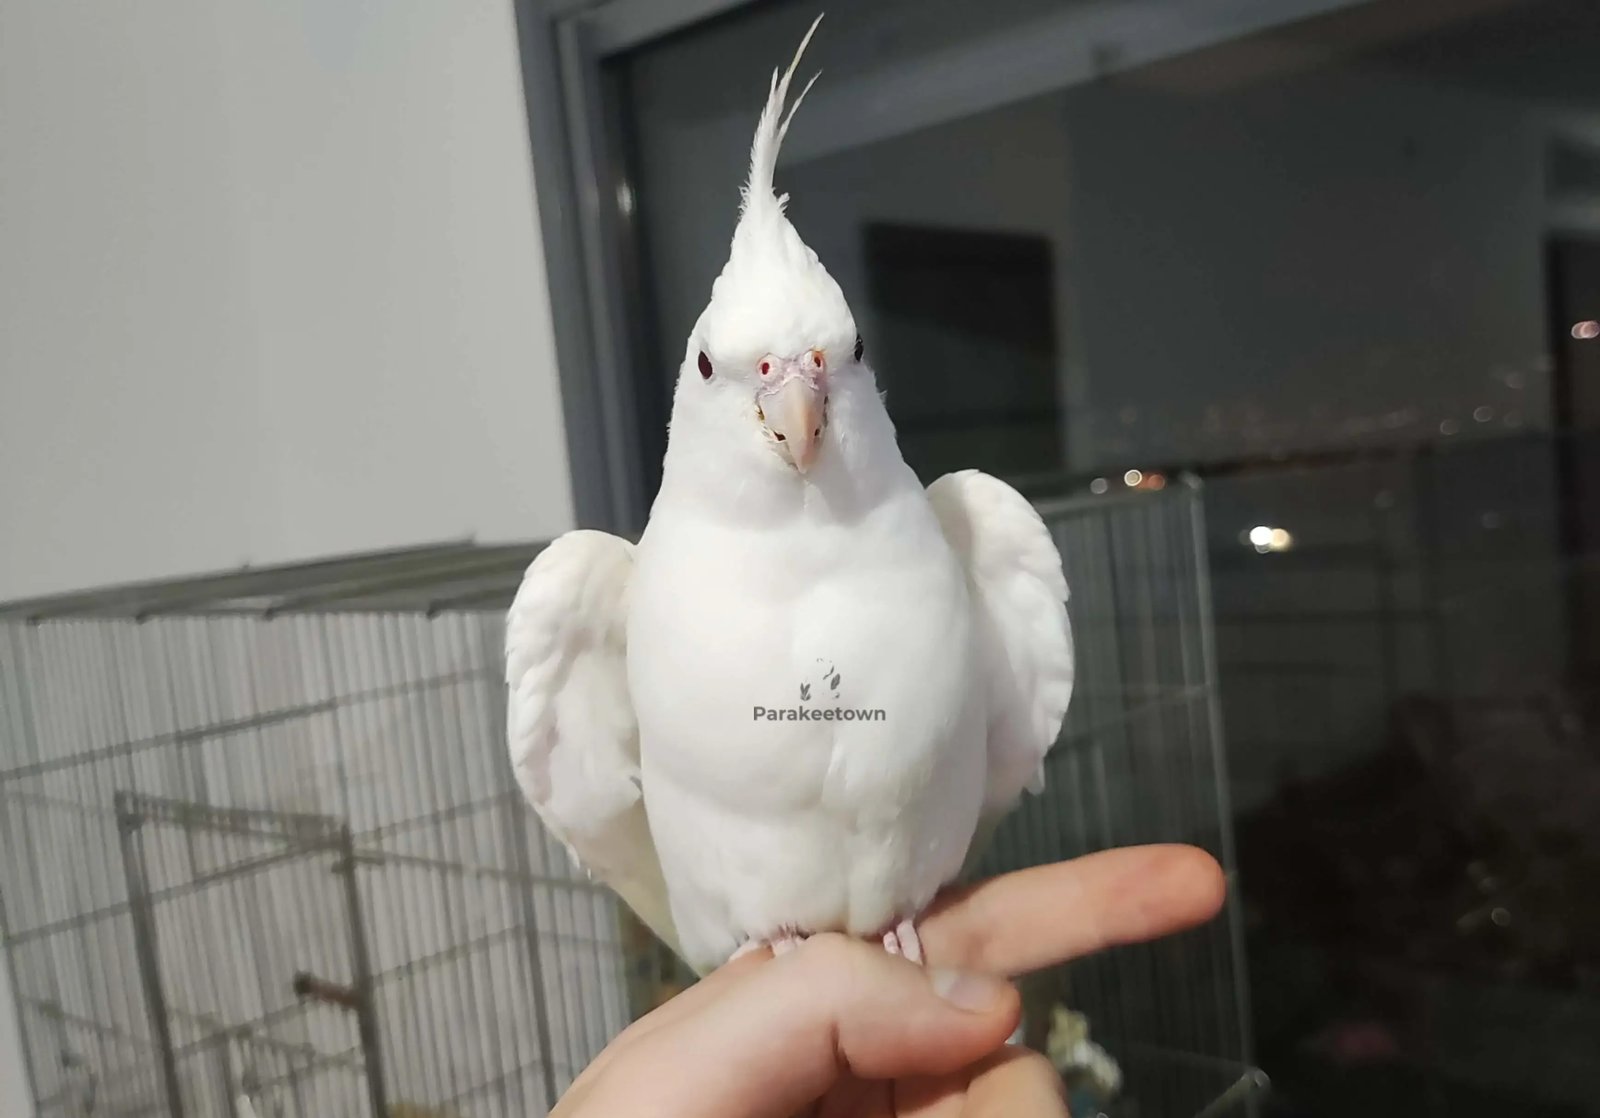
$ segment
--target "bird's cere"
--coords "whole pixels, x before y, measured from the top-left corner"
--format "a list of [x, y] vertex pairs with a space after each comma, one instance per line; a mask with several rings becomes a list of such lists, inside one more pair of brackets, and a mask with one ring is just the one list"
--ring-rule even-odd
[[778, 444], [785, 459], [804, 473], [817, 457], [825, 428], [828, 396], [827, 371], [824, 356], [814, 350], [799, 359], [781, 360], [775, 357], [766, 358], [760, 363], [765, 383], [757, 395], [758, 413]]

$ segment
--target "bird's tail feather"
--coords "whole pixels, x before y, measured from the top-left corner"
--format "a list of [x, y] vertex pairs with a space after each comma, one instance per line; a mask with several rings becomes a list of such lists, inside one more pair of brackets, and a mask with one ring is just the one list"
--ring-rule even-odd
[[742, 192], [744, 213], [771, 204], [781, 212], [788, 196], [776, 196], [773, 186], [777, 157], [786, 133], [795, 113], [820, 74], [813, 76], [785, 112], [791, 82], [803, 54], [822, 19], [820, 14], [807, 31], [787, 69], [780, 74], [776, 69], [773, 73], [767, 101], [760, 118], [752, 144], [749, 179]]

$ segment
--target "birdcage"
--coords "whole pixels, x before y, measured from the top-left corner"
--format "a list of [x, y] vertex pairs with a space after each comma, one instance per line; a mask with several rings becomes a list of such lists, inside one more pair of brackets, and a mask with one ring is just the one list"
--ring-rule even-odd
[[[59, 596], [0, 608], [0, 914], [31, 1091], [41, 1118], [120, 1115], [431, 1118], [541, 1114], [613, 1035], [673, 989], [646, 934], [546, 836], [522, 801], [503, 753], [502, 613], [537, 546], [444, 545]], [[1166, 493], [1044, 502], [1069, 570], [1079, 651], [1079, 690], [1049, 772], [1050, 786], [1003, 830], [985, 864], [997, 871], [1119, 844], [1166, 839], [1196, 842], [1231, 862], [1195, 490], [1173, 485]], [[1153, 948], [1125, 949], [1035, 980], [1032, 995], [1080, 1011], [1126, 1073], [1121, 1105], [1130, 1115], [1187, 1115], [1249, 1095], [1243, 976], [1233, 918]]]
[[[1071, 592], [1069, 608], [1078, 656], [1074, 695], [1060, 738], [1046, 761], [1044, 794], [1027, 798], [1003, 826], [978, 868], [985, 875], [1127, 845], [1168, 842], [1194, 844], [1216, 855], [1231, 880], [1235, 871], [1225, 755], [1216, 683], [1201, 485], [1196, 479], [1154, 477], [1119, 493], [1035, 498], [1063, 558]], [[1217, 920], [1180, 936], [1106, 952], [1025, 980], [1023, 990], [1030, 1041], [1045, 1049], [1063, 1009], [1079, 1016], [1092, 1038], [1118, 1065], [1120, 1088], [1113, 1093], [1088, 1089], [1074, 1097], [1076, 1115], [1093, 1106], [1127, 1118], [1252, 1112], [1269, 1080], [1251, 1061], [1248, 991], [1235, 889], [1230, 888], [1228, 906]], [[1073, 1066], [1067, 1078], [1089, 1077], [1089, 1069]]]

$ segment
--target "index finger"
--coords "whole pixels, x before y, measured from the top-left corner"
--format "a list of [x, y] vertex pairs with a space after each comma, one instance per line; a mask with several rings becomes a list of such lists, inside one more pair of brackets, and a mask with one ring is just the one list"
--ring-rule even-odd
[[1150, 940], [1203, 923], [1218, 913], [1226, 893], [1226, 882], [1217, 861], [1199, 848], [1180, 845], [1152, 845], [1103, 851], [1068, 861], [1014, 872], [940, 895], [919, 925], [919, 933], [926, 956], [933, 965], [1012, 976], [1054, 965], [1116, 945]]

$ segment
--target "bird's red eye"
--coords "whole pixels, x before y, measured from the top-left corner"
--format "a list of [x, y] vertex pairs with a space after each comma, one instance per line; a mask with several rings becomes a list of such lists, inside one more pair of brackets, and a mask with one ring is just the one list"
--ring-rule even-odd
[[766, 375], [770, 373], [771, 367], [770, 362], [765, 360], [760, 363], [759, 368], [762, 375]]
[[817, 350], [813, 350], [810, 354], [811, 365], [815, 368], [820, 370], [823, 366], [824, 360], [821, 352]]
[[705, 352], [701, 351], [698, 356], [698, 367], [703, 379], [709, 379], [713, 373], [713, 368], [709, 358]]

